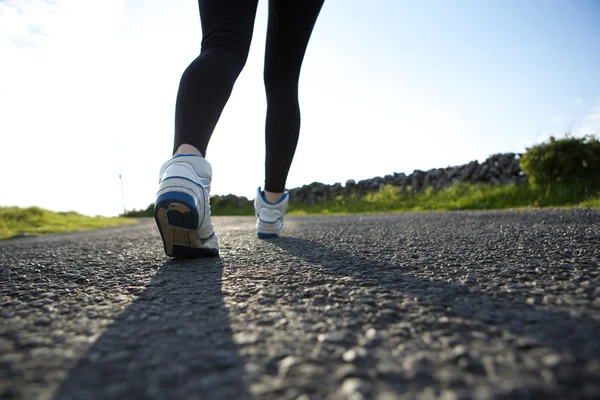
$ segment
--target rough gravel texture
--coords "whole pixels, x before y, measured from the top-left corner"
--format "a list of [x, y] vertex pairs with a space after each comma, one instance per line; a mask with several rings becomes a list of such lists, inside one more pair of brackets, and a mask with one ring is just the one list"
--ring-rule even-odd
[[154, 222], [148, 219], [135, 226], [0, 242], [0, 399], [295, 399], [554, 399], [600, 398], [600, 213], [586, 210], [469, 212], [329, 217], [288, 217], [284, 238], [268, 241], [255, 239], [253, 218], [214, 217], [221, 244], [222, 258], [180, 261], [165, 257]]

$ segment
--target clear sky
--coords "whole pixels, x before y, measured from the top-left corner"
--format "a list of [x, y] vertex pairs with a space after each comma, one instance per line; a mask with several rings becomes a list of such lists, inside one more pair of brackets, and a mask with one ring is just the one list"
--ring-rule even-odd
[[[600, 134], [600, 2], [596, 0], [326, 0], [307, 51], [300, 81], [302, 120], [300, 140], [288, 180], [289, 189], [316, 181], [330, 184], [402, 172], [461, 164], [501, 152], [521, 152], [534, 143], [572, 130], [574, 135]], [[144, 208], [154, 200], [160, 165], [171, 156], [175, 98], [181, 73], [198, 53], [201, 37], [197, 1], [119, 0], [0, 0], [0, 167], [3, 172], [0, 205], [39, 206], [53, 210], [72, 210], [91, 215], [116, 215], [124, 210], [119, 174], [122, 170], [126, 209]], [[250, 55], [208, 147], [207, 158], [213, 165], [213, 194], [237, 194], [253, 198], [257, 187], [263, 184], [265, 99], [262, 76], [268, 2], [260, 0]]]

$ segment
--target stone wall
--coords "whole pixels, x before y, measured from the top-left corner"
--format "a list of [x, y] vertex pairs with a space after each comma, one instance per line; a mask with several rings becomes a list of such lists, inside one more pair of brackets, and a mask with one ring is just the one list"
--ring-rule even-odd
[[407, 191], [409, 186], [415, 191], [420, 191], [427, 187], [438, 189], [462, 182], [477, 183], [487, 183], [495, 185], [526, 181], [528, 179], [521, 170], [519, 163], [520, 154], [508, 153], [493, 155], [481, 164], [477, 161], [473, 161], [465, 165], [434, 169], [427, 171], [416, 170], [409, 175], [398, 173], [359, 181], [349, 180], [343, 185], [339, 183], [328, 185], [316, 182], [297, 188], [289, 190], [291, 200], [303, 204], [314, 204], [318, 202], [325, 201], [339, 195], [356, 195], [361, 197], [369, 193], [377, 192], [387, 184], [400, 187], [402, 191]]

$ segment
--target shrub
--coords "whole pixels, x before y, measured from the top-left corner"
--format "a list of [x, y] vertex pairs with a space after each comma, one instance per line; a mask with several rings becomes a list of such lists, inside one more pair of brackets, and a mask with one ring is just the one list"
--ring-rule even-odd
[[210, 197], [211, 209], [211, 215], [215, 216], [222, 215], [254, 215], [253, 201], [249, 200], [243, 196], [238, 197], [232, 194], [223, 196], [219, 195], [214, 195]]
[[149, 217], [153, 217], [154, 215], [154, 203], [152, 203], [144, 210], [138, 210], [136, 209], [125, 212], [127, 213], [121, 214], [121, 216], [125, 217], [136, 218]]
[[594, 136], [588, 136], [581, 138], [576, 138], [568, 135], [564, 138], [558, 140], [551, 136], [550, 141], [528, 148], [520, 161], [521, 168], [529, 177], [530, 184], [552, 187], [557, 185], [577, 187], [583, 189], [587, 194], [600, 190], [600, 142]]

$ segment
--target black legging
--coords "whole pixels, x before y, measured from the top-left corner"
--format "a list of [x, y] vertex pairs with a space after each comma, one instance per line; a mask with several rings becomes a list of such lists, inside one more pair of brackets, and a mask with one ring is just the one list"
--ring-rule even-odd
[[[182, 144], [194, 145], [205, 156], [208, 143], [224, 107], [228, 100], [235, 82], [246, 62], [251, 41], [258, 0], [199, 0], [199, 6], [203, 37], [200, 55], [187, 67], [181, 79], [176, 105], [174, 151]], [[265, 190], [272, 192], [283, 192], [298, 140], [300, 125], [300, 112], [298, 100], [298, 84], [301, 66], [308, 41], [324, 0], [269, 0], [269, 13], [266, 44], [264, 79], [267, 100], [266, 133]]]

